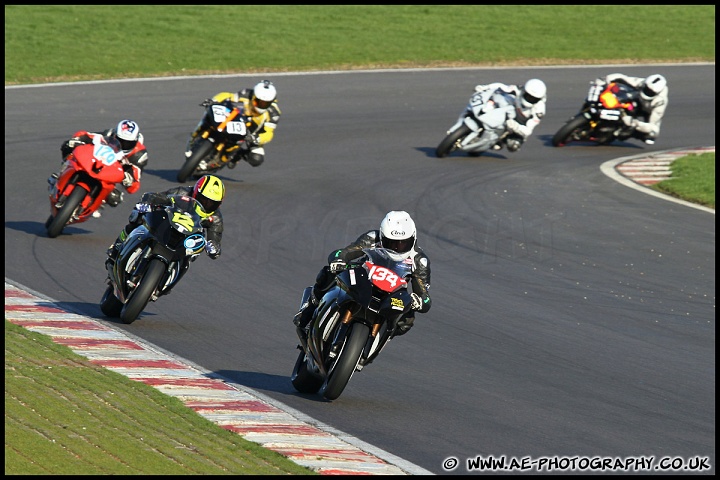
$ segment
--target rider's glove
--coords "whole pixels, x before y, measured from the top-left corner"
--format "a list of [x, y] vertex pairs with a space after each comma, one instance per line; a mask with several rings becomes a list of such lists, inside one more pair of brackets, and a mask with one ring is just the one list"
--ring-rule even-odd
[[638, 121], [638, 120], [634, 118], [630, 115], [625, 115], [622, 118], [623, 123], [627, 126], [633, 128], [637, 127]]
[[151, 205], [144, 203], [137, 203], [135, 206], [135, 210], [140, 213], [147, 213], [151, 211]]
[[71, 148], [75, 148], [76, 147], [84, 144], [85, 143], [76, 138], [71, 138], [71, 139], [67, 141], [67, 146]]
[[253, 147], [258, 145], [258, 141], [257, 137], [253, 134], [248, 132], [245, 138], [245, 141], [248, 147]]
[[219, 250], [219, 249], [216, 244], [212, 240], [208, 240], [205, 248], [207, 253], [210, 258], [214, 260], [215, 259], [220, 255]]
[[414, 310], [420, 310], [422, 307], [422, 301], [421, 297], [417, 294], [412, 292], [411, 297], [412, 301], [411, 308]]
[[347, 264], [342, 260], [336, 260], [332, 262], [331, 262], [329, 266], [331, 272], [333, 273], [337, 273], [345, 269]]
[[506, 125], [507, 129], [515, 133], [517, 132], [520, 126], [520, 124], [515, 120], [511, 118], [507, 120]]
[[198, 105], [205, 107], [206, 107], [213, 104], [215, 102], [211, 99], [205, 99]]
[[131, 172], [125, 172], [124, 174], [124, 178], [122, 182], [123, 186], [128, 187], [132, 186], [135, 180]]

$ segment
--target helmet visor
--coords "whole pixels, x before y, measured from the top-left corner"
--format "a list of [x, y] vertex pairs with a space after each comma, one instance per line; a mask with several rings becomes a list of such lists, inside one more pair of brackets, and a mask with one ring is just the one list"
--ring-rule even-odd
[[266, 109], [272, 104], [272, 101], [268, 101], [262, 100], [258, 98], [255, 98], [255, 104], [257, 108], [265, 110]]
[[537, 103], [542, 99], [534, 96], [529, 93], [530, 92], [525, 91], [523, 94], [523, 99], [527, 104], [532, 105], [536, 104]]
[[398, 253], [403, 254], [409, 252], [413, 248], [414, 244], [414, 237], [403, 239], [390, 239], [385, 237], [381, 237], [381, 243], [383, 247], [389, 250], [392, 250]]
[[652, 98], [657, 95], [657, 93], [651, 89], [650, 85], [645, 85], [642, 91], [642, 95], [647, 98]]
[[120, 144], [123, 151], [130, 151], [135, 148], [136, 144], [137, 144], [137, 140], [131, 141], [133, 140], [125, 140], [121, 138], [118, 138]]
[[212, 200], [208, 198], [201, 194], [197, 195], [197, 200], [201, 205], [206, 213], [210, 214], [216, 211], [220, 206], [222, 202], [220, 201]]

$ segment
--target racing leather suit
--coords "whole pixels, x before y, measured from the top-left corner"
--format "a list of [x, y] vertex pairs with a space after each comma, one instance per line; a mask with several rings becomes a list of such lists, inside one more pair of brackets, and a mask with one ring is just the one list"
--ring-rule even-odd
[[263, 113], [258, 113], [252, 106], [253, 89], [244, 89], [236, 93], [226, 92], [222, 92], [215, 95], [212, 100], [218, 102], [229, 100], [234, 103], [239, 103], [243, 107], [243, 111], [250, 113], [249, 118], [252, 124], [248, 128], [248, 133], [253, 134], [257, 141], [257, 145], [251, 147], [247, 160], [250, 165], [256, 167], [263, 163], [265, 154], [264, 145], [268, 144], [273, 139], [281, 114], [279, 107], [276, 99]]
[[[665, 113], [668, 103], [669, 88], [667, 86], [649, 101], [639, 96], [638, 101], [642, 111], [642, 118], [637, 118], [637, 124], [634, 129], [641, 134], [637, 136], [642, 139], [655, 139], [659, 134], [663, 117]], [[640, 91], [644, 85], [645, 77], [638, 77], [628, 76], [619, 73], [615, 73], [606, 76], [605, 78], [596, 80], [596, 83], [606, 84], [612, 82], [619, 81], [627, 84]]]
[[[421, 307], [417, 311], [425, 314], [431, 308], [431, 299], [429, 294], [430, 282], [430, 263], [429, 259], [422, 249], [416, 245], [407, 256], [406, 262], [411, 264], [410, 292], [419, 295], [421, 299]], [[306, 328], [311, 319], [312, 313], [320, 298], [333, 284], [335, 277], [329, 266], [324, 266], [318, 273], [309, 304], [302, 307], [294, 319], [295, 324], [302, 329]], [[379, 230], [370, 230], [359, 237], [353, 242], [344, 248], [332, 252], [328, 257], [328, 265], [339, 260], [347, 263], [362, 256], [364, 248], [381, 247]], [[413, 324], [415, 310], [410, 310], [397, 324], [406, 327], [395, 334], [401, 335], [408, 331]]]
[[520, 147], [530, 136], [546, 113], [546, 97], [527, 108], [517, 101], [522, 91], [522, 85], [509, 85], [498, 82], [494, 82], [486, 85], [478, 85], [474, 88], [476, 92], [481, 92], [489, 90], [494, 91], [498, 90], [503, 94], [511, 96], [516, 109], [516, 119], [508, 121], [507, 128], [511, 133], [506, 139], [506, 143], [510, 151], [517, 151]]

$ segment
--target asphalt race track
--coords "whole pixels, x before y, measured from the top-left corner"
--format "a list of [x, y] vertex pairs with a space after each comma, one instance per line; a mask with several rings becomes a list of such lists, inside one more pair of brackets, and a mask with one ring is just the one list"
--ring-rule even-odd
[[[219, 173], [227, 187], [222, 257], [216, 261], [201, 257], [171, 294], [151, 304], [132, 326], [104, 318], [98, 306], [105, 287], [104, 256], [140, 195], [125, 196], [125, 203], [50, 240], [43, 226], [50, 212], [45, 178], [60, 166], [60, 143], [79, 129], [102, 130], [127, 117], [139, 122], [151, 156], [140, 192], [173, 187], [188, 135], [202, 116], [201, 100], [219, 92], [254, 85], [263, 75], [5, 88], [5, 277], [60, 301], [63, 307], [102, 320], [286, 404], [340, 430], [438, 474], [481, 473], [467, 468], [467, 459], [565, 457], [707, 457], [715, 471], [715, 215], [660, 199], [617, 183], [600, 172], [600, 164], [614, 158], [674, 148], [715, 145], [715, 65], [392, 71], [267, 75], [278, 87], [283, 115], [264, 164], [256, 169], [246, 164]], [[419, 228], [419, 242], [431, 259], [433, 307], [408, 335], [393, 340], [374, 363], [353, 377], [340, 399], [330, 402], [296, 393], [288, 379], [297, 355], [293, 318], [304, 287], [310, 285], [332, 249], [344, 246], [366, 230], [377, 227], [387, 210], [409, 210]], [[658, 72], [669, 78], [670, 103], [659, 141], [651, 148], [637, 141], [613, 145], [552, 147], [549, 139], [580, 106], [592, 78], [617, 71], [642, 76]], [[520, 152], [436, 158], [433, 151], [465, 105], [475, 84], [496, 81], [519, 83], [534, 75], [545, 80], [549, 88], [548, 114]], [[448, 473], [442, 463], [454, 456], [460, 464]]]

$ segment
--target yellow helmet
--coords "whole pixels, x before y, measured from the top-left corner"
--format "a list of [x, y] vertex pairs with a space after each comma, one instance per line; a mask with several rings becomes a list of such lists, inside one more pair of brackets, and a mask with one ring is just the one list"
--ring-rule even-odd
[[192, 197], [196, 199], [202, 206], [205, 214], [209, 215], [213, 213], [220, 207], [225, 195], [225, 187], [222, 181], [217, 176], [211, 175], [204, 175], [198, 179], [194, 187]]

